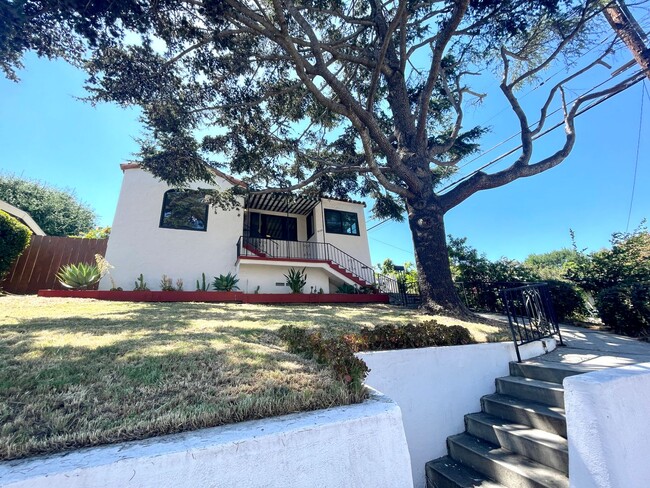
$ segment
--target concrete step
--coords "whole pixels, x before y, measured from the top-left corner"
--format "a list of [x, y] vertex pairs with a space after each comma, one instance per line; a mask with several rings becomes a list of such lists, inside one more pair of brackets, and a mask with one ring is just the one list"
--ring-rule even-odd
[[593, 368], [576, 365], [570, 365], [561, 363], [543, 362], [528, 361], [520, 363], [511, 362], [509, 366], [511, 375], [521, 377], [555, 383], [562, 385], [564, 378], [578, 374], [582, 374], [596, 370], [601, 368]]
[[429, 462], [425, 466], [427, 484], [425, 488], [506, 488], [504, 486], [486, 478], [482, 475], [453, 460], [449, 455]]
[[565, 474], [568, 474], [568, 449], [567, 440], [561, 436], [525, 425], [515, 423], [483, 413], [473, 413], [465, 416], [466, 432], [490, 443], [529, 458], [539, 463], [557, 470]]
[[569, 480], [563, 473], [502, 448], [497, 447], [485, 441], [465, 433], [448, 438], [447, 442], [450, 456], [455, 460], [484, 475], [510, 488], [569, 488]]
[[500, 394], [494, 394], [481, 397], [482, 412], [520, 424], [525, 425], [559, 435], [566, 438], [567, 433], [566, 428], [566, 422], [564, 409], [559, 407], [553, 407], [523, 399]]
[[496, 379], [496, 387], [497, 393], [503, 394], [544, 404], [564, 408], [564, 391], [562, 387], [556, 383], [514, 376], [510, 376]]

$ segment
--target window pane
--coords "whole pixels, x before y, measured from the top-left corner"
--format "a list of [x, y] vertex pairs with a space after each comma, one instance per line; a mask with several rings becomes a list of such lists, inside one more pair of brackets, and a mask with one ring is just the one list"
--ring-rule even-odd
[[166, 192], [163, 201], [163, 207], [160, 226], [166, 228], [205, 231], [207, 228], [208, 205], [204, 202], [204, 193], [193, 190], [179, 191], [171, 190]]
[[329, 233], [342, 233], [342, 229], [341, 218], [340, 212], [332, 210], [326, 209], [325, 208], [326, 231]]
[[359, 235], [358, 217], [356, 213], [325, 209], [326, 231], [329, 233], [334, 233], [350, 235]]

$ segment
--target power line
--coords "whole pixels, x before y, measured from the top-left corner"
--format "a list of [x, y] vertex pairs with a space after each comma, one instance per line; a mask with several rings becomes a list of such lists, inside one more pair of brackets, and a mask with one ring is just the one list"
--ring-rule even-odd
[[643, 107], [646, 91], [645, 80], [642, 85], [641, 96], [640, 111], [639, 124], [638, 135], [635, 160], [633, 181], [629, 207], [626, 228], [626, 232], [628, 232], [631, 216], [633, 205], [637, 177], [637, 173], [640, 151], [642, 129], [643, 119]]
[[[494, 164], [520, 149], [522, 146], [521, 144], [516, 147], [499, 156], [463, 177], [453, 182], [439, 190], [439, 193], [451, 188], [459, 183], [468, 179], [479, 172]], [[633, 86], [637, 83], [643, 80], [643, 78], [639, 78], [627, 87], [618, 92], [613, 93], [602, 98], [582, 109], [577, 112], [576, 117], [584, 113], [605, 101]], [[553, 126], [541, 133], [533, 137], [533, 140], [539, 139], [543, 136], [564, 125], [564, 121], [562, 121]], [[630, 81], [644, 72], [640, 70], [629, 78]], [[608, 79], [588, 91], [586, 94], [610, 80]]]
[[369, 238], [373, 240], [387, 246], [412, 255], [414, 254], [414, 250], [407, 250], [393, 245], [377, 239], [372, 237]]

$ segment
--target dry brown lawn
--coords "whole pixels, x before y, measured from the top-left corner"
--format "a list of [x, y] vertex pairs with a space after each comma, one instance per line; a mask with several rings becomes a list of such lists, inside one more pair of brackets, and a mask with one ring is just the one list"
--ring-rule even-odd
[[[351, 393], [323, 367], [288, 352], [274, 332], [285, 324], [321, 329], [325, 333], [337, 334], [383, 323], [417, 322], [433, 318], [411, 310], [381, 305], [264, 306], [260, 305], [186, 303], [139, 303], [15, 296], [0, 297], [0, 460], [153, 436], [357, 402], [363, 397]], [[499, 328], [438, 317], [439, 323], [466, 325], [479, 342], [504, 334]]]

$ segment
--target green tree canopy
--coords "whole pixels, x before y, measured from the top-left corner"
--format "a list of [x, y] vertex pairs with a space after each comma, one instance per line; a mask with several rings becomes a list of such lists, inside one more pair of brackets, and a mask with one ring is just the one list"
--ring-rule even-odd
[[34, 220], [47, 235], [58, 236], [73, 236], [90, 231], [94, 227], [96, 219], [95, 212], [88, 205], [81, 202], [72, 191], [56, 189], [41, 182], [23, 179], [13, 175], [0, 175], [0, 199], [16, 207], [29, 213]]
[[[140, 106], [149, 135], [142, 142], [140, 159], [145, 168], [173, 185], [212, 177], [205, 165], [223, 166], [246, 181], [250, 192], [292, 191], [343, 196], [354, 193], [374, 199], [374, 214], [400, 219], [406, 213], [412, 235], [423, 303], [429, 308], [464, 312], [453, 285], [446, 249], [444, 214], [477, 192], [500, 187], [519, 178], [536, 175], [560, 164], [572, 150], [576, 137], [574, 121], [581, 107], [626, 89], [644, 76], [636, 72], [595, 90], [583, 90], [569, 100], [564, 88], [590, 69], [603, 69], [604, 59], [611, 54], [611, 45], [592, 43], [603, 3], [596, 0], [391, 0], [387, 1], [319, 0], [202, 0], [139, 2], [133, 0], [5, 1], [0, 2], [0, 65], [11, 78], [26, 49], [52, 56], [62, 55], [84, 65], [89, 74], [90, 100]], [[473, 73], [491, 70], [502, 80], [495, 94], [504, 98], [519, 129], [520, 148], [509, 167], [492, 172], [481, 170], [444, 191], [440, 184], [465, 157], [478, 149], [479, 138], [487, 129], [465, 122], [466, 105], [486, 96], [470, 86]], [[519, 103], [518, 89], [537, 80], [545, 71], [567, 65], [575, 68], [542, 87], [546, 92], [537, 108]], [[546, 131], [556, 110], [561, 116], [566, 136], [540, 158], [533, 157], [534, 140]], [[233, 200], [218, 195], [219, 203]], [[590, 57], [579, 59], [590, 48]]]

